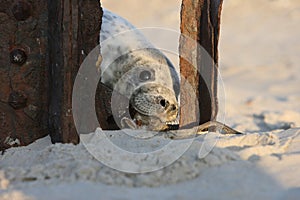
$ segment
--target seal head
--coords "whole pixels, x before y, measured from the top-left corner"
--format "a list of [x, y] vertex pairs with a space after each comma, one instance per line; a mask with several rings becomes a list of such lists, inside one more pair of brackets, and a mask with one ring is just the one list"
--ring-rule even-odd
[[130, 100], [130, 104], [133, 108], [135, 112], [131, 113], [133, 118], [139, 126], [147, 126], [148, 129], [153, 130], [162, 130], [169, 129], [169, 126], [174, 124], [176, 121], [178, 113], [178, 104], [173, 91], [167, 88], [162, 86], [155, 83], [150, 83], [142, 86], [135, 90]]

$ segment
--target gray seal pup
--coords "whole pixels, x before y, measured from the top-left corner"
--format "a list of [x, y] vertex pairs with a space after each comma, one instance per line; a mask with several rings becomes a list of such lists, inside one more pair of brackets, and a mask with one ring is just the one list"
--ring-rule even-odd
[[157, 49], [146, 39], [144, 35], [126, 20], [119, 16], [103, 8], [103, 14], [101, 31], [100, 36], [100, 42], [102, 58], [101, 67], [101, 82], [110, 88], [125, 96], [129, 99], [131, 119], [125, 118], [122, 125], [134, 128], [142, 128], [157, 131], [166, 130], [171, 126], [178, 125], [178, 111], [179, 77], [174, 67], [165, 55], [161, 51]]
[[[121, 120], [121, 128], [147, 129], [153, 131], [163, 131], [180, 127], [179, 126], [178, 114], [179, 110], [179, 105], [178, 101], [180, 89], [180, 82], [178, 74], [172, 64], [164, 54], [150, 43], [140, 31], [123, 18], [103, 8], [102, 25], [100, 35], [100, 42], [102, 59], [100, 68], [101, 72], [101, 82], [113, 90], [127, 98], [129, 103], [130, 118], [124, 116]], [[241, 133], [217, 121], [209, 121], [199, 126], [195, 127], [191, 133], [184, 130], [172, 131], [167, 134], [170, 138], [177, 139], [192, 137], [196, 134], [202, 134], [210, 128], [219, 129], [225, 134], [238, 134]]]

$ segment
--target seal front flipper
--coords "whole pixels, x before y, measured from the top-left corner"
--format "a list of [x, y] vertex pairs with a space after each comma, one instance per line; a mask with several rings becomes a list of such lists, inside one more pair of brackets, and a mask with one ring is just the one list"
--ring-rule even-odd
[[122, 127], [120, 128], [125, 129], [127, 128], [132, 129], [137, 129], [137, 125], [136, 124], [133, 120], [126, 117], [123, 117], [121, 120], [121, 125]]

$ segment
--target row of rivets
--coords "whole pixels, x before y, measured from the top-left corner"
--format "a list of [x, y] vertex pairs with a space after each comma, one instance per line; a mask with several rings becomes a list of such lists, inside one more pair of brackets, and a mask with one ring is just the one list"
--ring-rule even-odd
[[[30, 3], [29, 3], [25, 0], [19, 0], [15, 2], [11, 8], [12, 9], [12, 13], [16, 20], [20, 21], [24, 21], [30, 17], [32, 13], [32, 7]], [[9, 105], [16, 110], [24, 108], [27, 106], [27, 97], [19, 92], [13, 91], [10, 95], [8, 101]], [[19, 65], [20, 66], [26, 63], [27, 59], [27, 56], [24, 50], [19, 48], [15, 48], [17, 49], [13, 49], [10, 53], [10, 62], [13, 64]]]
[[[23, 21], [27, 19], [31, 16], [31, 10], [32, 12], [31, 4], [29, 3], [25, 0], [17, 0], [13, 5], [11, 9], [14, 16], [18, 21]], [[11, 63], [19, 65], [23, 65], [26, 61], [27, 60], [27, 56], [24, 50], [20, 49], [15, 49], [10, 52], [10, 59]]]

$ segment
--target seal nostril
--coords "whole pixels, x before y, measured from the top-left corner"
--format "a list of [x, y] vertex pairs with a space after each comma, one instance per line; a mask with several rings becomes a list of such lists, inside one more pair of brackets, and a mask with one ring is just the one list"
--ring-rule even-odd
[[174, 111], [177, 109], [176, 105], [172, 104], [171, 106], [171, 110]]

